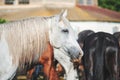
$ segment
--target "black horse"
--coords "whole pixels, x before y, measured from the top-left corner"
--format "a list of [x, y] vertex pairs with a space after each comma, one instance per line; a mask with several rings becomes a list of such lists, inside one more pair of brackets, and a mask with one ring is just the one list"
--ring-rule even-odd
[[112, 34], [118, 39], [119, 45], [120, 47], [120, 32], [116, 32]]
[[118, 40], [119, 44], [119, 48], [118, 61], [118, 80], [120, 80], [120, 32], [116, 32], [113, 34]]
[[81, 47], [82, 48], [84, 44], [83, 44], [85, 39], [90, 35], [96, 32], [92, 31], [93, 30], [84, 30], [85, 31], [81, 31], [79, 34], [78, 32], [78, 42]]
[[[92, 31], [93, 30], [84, 30], [78, 33], [78, 40], [77, 40], [81, 48], [83, 47], [85, 39], [90, 35], [96, 32]], [[82, 60], [80, 64], [76, 64], [79, 66], [77, 66], [77, 70], [79, 78], [79, 80], [85, 80], [85, 77], [83, 65]]]
[[112, 35], [108, 33], [100, 32], [92, 34], [85, 39], [83, 48], [84, 54], [83, 59], [83, 63], [85, 72], [86, 80], [118, 80], [117, 77], [117, 65], [118, 67], [117, 62], [118, 50], [118, 46], [119, 46], [117, 39]]

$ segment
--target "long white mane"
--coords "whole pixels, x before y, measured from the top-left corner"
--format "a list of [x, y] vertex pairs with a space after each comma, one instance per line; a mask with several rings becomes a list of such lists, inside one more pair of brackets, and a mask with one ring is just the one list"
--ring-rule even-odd
[[0, 36], [1, 40], [3, 40], [7, 42], [8, 46], [10, 52], [9, 52], [12, 57], [13, 55], [13, 62], [20, 62], [17, 64], [21, 64], [27, 62], [31, 63], [33, 60], [34, 62], [38, 60], [39, 56], [42, 54], [46, 47], [48, 40], [49, 42], [49, 37], [48, 32], [50, 24], [49, 21], [55, 17], [53, 16], [51, 17], [47, 17], [49, 18], [43, 17], [35, 17], [21, 20], [13, 22], [2, 24], [0, 26]]

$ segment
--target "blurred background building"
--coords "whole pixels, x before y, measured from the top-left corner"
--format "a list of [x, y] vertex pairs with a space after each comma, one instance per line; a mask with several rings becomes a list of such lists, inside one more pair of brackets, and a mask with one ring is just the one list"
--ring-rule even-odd
[[59, 4], [67, 3], [65, 4], [69, 3], [71, 4], [68, 4], [73, 6], [75, 4], [75, 0], [0, 0], [0, 4], [3, 5], [14, 5], [12, 6], [21, 5], [32, 5], [30, 6], [34, 5], [38, 6], [52, 4], [56, 4], [54, 3], [58, 4], [61, 3]]
[[97, 0], [0, 0], [0, 18], [6, 19], [8, 21], [16, 20], [29, 17], [38, 16], [50, 16], [58, 13], [63, 9], [68, 9], [68, 14], [67, 18], [70, 20], [73, 27], [77, 32], [77, 33], [83, 30], [87, 29], [91, 29], [97, 32], [98, 31], [104, 31], [112, 33], [116, 31], [120, 31], [120, 12], [113, 11], [105, 8], [100, 7], [98, 4], [99, 1]]
[[93, 5], [97, 6], [98, 5], [98, 1], [96, 0], [75, 0], [77, 1], [73, 0], [0, 0], [0, 5], [25, 5], [23, 4], [27, 5], [25, 4], [30, 5], [37, 5], [44, 4], [52, 2], [58, 2], [56, 3], [60, 2], [64, 2], [62, 3], [67, 2], [71, 2], [73, 4], [76, 2], [80, 4], [81, 5]]
[[79, 5], [84, 5], [89, 6], [87, 5], [92, 6], [97, 6], [98, 4], [98, 0], [77, 0], [77, 3], [81, 4]]

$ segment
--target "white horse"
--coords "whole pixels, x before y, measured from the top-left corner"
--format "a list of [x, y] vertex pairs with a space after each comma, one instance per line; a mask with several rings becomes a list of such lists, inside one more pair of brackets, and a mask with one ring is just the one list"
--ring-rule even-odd
[[71, 27], [69, 22], [66, 18], [66, 11], [61, 13], [60, 14], [48, 17], [35, 17], [21, 20], [10, 22], [3, 24], [0, 25], [0, 80], [5, 80], [12, 79], [15, 73], [17, 68], [20, 66], [24, 66], [25, 61], [26, 62], [30, 64], [32, 62], [38, 62], [39, 57], [41, 56], [47, 45], [47, 42], [50, 41], [50, 43], [54, 48], [55, 49], [63, 54], [64, 54], [72, 58], [73, 59], [77, 59], [83, 55], [83, 53], [76, 40], [76, 38], [73, 30]]
[[[80, 80], [78, 78], [77, 69], [74, 69], [73, 61], [72, 63], [71, 60], [71, 56], [70, 58], [71, 55], [66, 54], [62, 54], [65, 53], [64, 50], [60, 50], [54, 47], [54, 56], [57, 61], [62, 65], [65, 70], [65, 75], [66, 73], [65, 78], [65, 80]], [[83, 51], [82, 54], [78, 55], [79, 59], [80, 60], [83, 55]], [[77, 37], [77, 34], [74, 33], [74, 35], [72, 33], [72, 36], [75, 36]], [[65, 12], [65, 18], [67, 16], [67, 12]], [[72, 48], [71, 49], [71, 53], [73, 49], [73, 51], [76, 49]], [[72, 44], [76, 44], [78, 43], [74, 43]], [[73, 56], [75, 57], [74, 53]], [[82, 51], [81, 48], [80, 51]], [[68, 23], [67, 21], [66, 23]], [[72, 40], [71, 42], [73, 42]], [[77, 56], [77, 55], [76, 54], [76, 56]]]

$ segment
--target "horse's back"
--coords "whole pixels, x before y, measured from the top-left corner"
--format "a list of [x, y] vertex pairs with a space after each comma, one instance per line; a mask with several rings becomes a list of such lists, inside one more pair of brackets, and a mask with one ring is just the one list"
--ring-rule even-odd
[[[118, 43], [115, 37], [110, 34], [102, 32], [97, 32], [99, 33], [95, 33], [87, 37], [84, 44], [83, 48], [84, 54], [83, 59], [85, 70], [86, 75], [87, 79], [88, 80], [116, 80], [116, 76], [113, 75], [118, 75], [116, 74], [117, 64], [117, 59], [118, 47]], [[110, 76], [114, 76], [115, 77], [112, 77]]]

